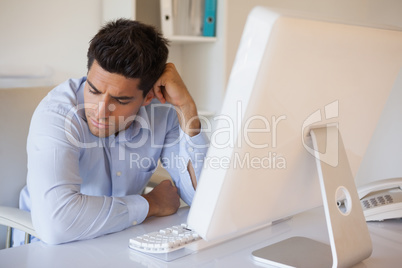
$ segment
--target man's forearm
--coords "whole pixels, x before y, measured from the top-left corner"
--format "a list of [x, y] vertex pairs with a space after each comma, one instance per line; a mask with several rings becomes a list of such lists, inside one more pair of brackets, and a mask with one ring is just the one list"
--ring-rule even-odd
[[191, 161], [188, 164], [187, 169], [189, 173], [192, 183], [194, 190], [196, 190], [197, 186], [197, 184], [196, 175], [193, 167]]
[[188, 135], [192, 137], [200, 133], [201, 124], [198, 115], [196, 106], [193, 100], [185, 105], [180, 107], [176, 107], [180, 126], [183, 131]]

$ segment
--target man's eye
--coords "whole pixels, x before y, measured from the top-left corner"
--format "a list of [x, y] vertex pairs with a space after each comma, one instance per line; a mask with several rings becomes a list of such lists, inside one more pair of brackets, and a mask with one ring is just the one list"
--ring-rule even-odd
[[126, 105], [130, 102], [122, 102], [124, 101], [117, 100], [118, 103], [122, 105]]
[[94, 91], [90, 89], [89, 88], [89, 92], [92, 94], [96, 95], [100, 94], [100, 92]]

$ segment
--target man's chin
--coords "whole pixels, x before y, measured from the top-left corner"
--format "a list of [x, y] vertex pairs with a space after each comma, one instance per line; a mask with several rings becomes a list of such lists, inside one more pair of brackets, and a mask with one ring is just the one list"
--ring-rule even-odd
[[101, 129], [91, 126], [93, 127], [89, 127], [90, 131], [93, 135], [98, 137], [101, 138], [105, 138], [110, 136], [114, 134], [115, 134], [116, 131], [113, 129], [107, 128], [109, 129]]

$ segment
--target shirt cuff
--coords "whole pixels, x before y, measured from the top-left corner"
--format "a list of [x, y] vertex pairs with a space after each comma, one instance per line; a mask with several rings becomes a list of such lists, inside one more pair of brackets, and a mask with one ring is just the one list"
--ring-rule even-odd
[[123, 197], [128, 209], [129, 219], [129, 224], [134, 225], [136, 225], [142, 223], [146, 218], [148, 214], [149, 208], [149, 204], [147, 200], [143, 197], [140, 195], [129, 195], [131, 196], [127, 196]]
[[179, 127], [181, 140], [182, 141], [184, 140], [185, 142], [198, 149], [200, 149], [207, 148], [209, 144], [209, 140], [205, 132], [201, 130], [197, 135], [191, 137], [183, 131], [181, 127]]
[[[198, 134], [192, 137], [188, 136], [180, 127], [180, 133], [181, 137], [180, 142], [180, 154], [182, 158], [183, 156], [185, 166], [183, 167], [186, 172], [187, 168], [187, 164], [190, 160], [195, 170], [196, 174], [200, 174], [197, 171], [201, 169], [203, 165], [205, 156], [207, 152], [209, 144], [209, 140], [206, 134], [202, 131]], [[198, 175], [197, 178], [198, 181]]]

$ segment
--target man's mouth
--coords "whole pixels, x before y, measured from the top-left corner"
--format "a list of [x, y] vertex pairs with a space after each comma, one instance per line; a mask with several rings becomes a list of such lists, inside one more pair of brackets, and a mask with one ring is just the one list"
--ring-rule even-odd
[[98, 128], [101, 129], [106, 129], [110, 127], [110, 125], [108, 124], [101, 123], [96, 120], [92, 118], [90, 118], [90, 120], [92, 124], [93, 125]]

